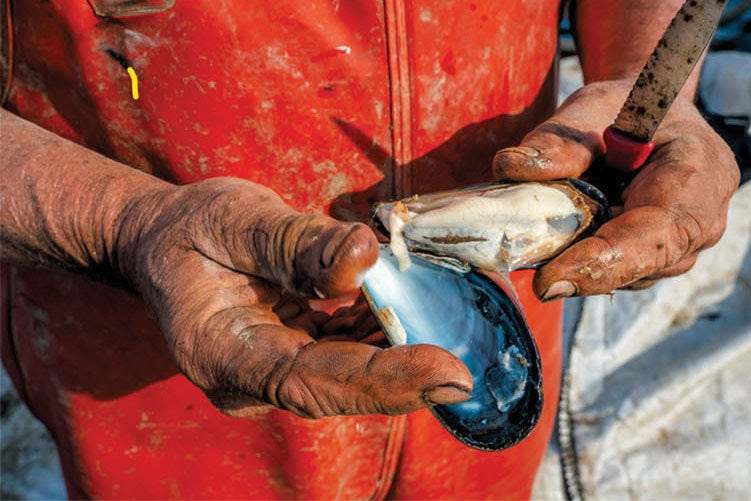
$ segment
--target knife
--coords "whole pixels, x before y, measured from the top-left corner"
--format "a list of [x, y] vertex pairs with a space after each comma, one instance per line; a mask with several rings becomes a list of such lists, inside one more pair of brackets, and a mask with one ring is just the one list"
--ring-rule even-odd
[[686, 0], [664, 33], [645, 65], [613, 124], [605, 130], [603, 137], [606, 147], [605, 162], [607, 166], [626, 172], [637, 171], [645, 162], [655, 146], [652, 137], [707, 47], [719, 22], [726, 0]]

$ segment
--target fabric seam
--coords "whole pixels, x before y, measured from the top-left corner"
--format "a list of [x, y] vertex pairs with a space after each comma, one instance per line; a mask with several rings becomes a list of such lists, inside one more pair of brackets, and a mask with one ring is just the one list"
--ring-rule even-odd
[[391, 130], [393, 158], [394, 198], [401, 198], [411, 194], [411, 170], [408, 165], [411, 160], [411, 82], [406, 25], [406, 10], [403, 0], [385, 0], [385, 20], [387, 47], [391, 109]]
[[388, 494], [392, 489], [396, 472], [398, 466], [405, 435], [407, 415], [397, 415], [389, 418], [389, 431], [384, 449], [381, 466], [376, 482], [376, 486], [370, 497], [371, 500], [378, 501], [385, 499]]
[[[386, 45], [390, 109], [390, 130], [392, 157], [392, 197], [400, 198], [411, 189], [408, 164], [411, 155], [410, 102], [411, 98], [408, 54], [407, 50], [405, 6], [401, 0], [384, 0], [384, 25], [386, 33]], [[383, 453], [381, 467], [376, 480], [376, 485], [370, 497], [371, 500], [383, 500], [391, 490], [405, 436], [406, 426], [406, 416], [400, 415], [389, 418], [389, 429]]]

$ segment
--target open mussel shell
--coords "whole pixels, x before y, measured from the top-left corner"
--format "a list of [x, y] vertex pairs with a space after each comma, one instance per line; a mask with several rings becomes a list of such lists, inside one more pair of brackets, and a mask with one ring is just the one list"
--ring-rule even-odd
[[497, 183], [450, 191], [415, 196], [397, 202], [379, 203], [374, 206], [371, 215], [377, 227], [390, 238], [395, 250], [404, 249], [455, 258], [485, 270], [498, 271], [535, 267], [557, 255], [575, 241], [589, 235], [611, 216], [607, 201], [602, 193], [594, 187], [580, 180], [566, 179], [557, 181], [510, 183]]
[[378, 261], [365, 275], [362, 288], [366, 299], [392, 344], [431, 344], [444, 348], [460, 359], [470, 369], [474, 383], [473, 392], [467, 401], [456, 404], [433, 406], [432, 412], [449, 432], [466, 445], [483, 450], [500, 450], [516, 444], [529, 434], [539, 419], [543, 401], [540, 359], [533, 338], [514, 296], [513, 289], [481, 272], [471, 269], [451, 260], [426, 258], [411, 254], [411, 265], [401, 272], [397, 261], [390, 249], [382, 245]]

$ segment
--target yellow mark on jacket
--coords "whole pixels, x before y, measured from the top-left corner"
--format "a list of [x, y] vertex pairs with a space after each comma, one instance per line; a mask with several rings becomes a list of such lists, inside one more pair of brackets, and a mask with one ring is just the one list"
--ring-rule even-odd
[[134, 68], [129, 66], [127, 68], [127, 72], [131, 79], [131, 88], [132, 96], [134, 100], [139, 100], [138, 78]]

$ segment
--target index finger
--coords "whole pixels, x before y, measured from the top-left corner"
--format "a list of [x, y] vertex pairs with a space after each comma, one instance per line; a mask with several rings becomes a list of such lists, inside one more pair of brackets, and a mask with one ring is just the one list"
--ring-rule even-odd
[[[457, 403], [470, 397], [472, 386], [471, 374], [461, 361], [443, 349], [428, 345], [399, 346], [383, 349], [361, 342], [315, 342], [302, 331], [274, 324], [254, 324], [242, 329], [240, 336], [231, 334], [227, 339], [228, 349], [218, 360], [223, 362], [219, 382], [223, 384], [206, 391], [212, 401], [222, 412], [239, 417], [252, 414], [261, 402], [266, 402], [304, 417], [317, 418], [328, 416], [380, 413], [392, 415], [406, 413], [435, 404]], [[243, 319], [233, 318], [230, 322], [253, 322], [252, 318]], [[216, 339], [216, 333], [205, 336]]]
[[701, 229], [697, 221], [685, 212], [653, 206], [642, 206], [627, 211], [603, 225], [593, 236], [576, 243], [538, 271], [534, 280], [534, 292], [544, 301], [575, 295], [604, 294], [675, 265], [687, 255], [701, 247]]
[[472, 376], [461, 361], [443, 349], [430, 345], [405, 345], [382, 349], [365, 343], [332, 341], [312, 344], [300, 351], [289, 372], [276, 391], [279, 404], [285, 408], [303, 416], [316, 418], [325, 416], [379, 413], [386, 414], [402, 414], [435, 404], [458, 403], [470, 397], [472, 386]]

